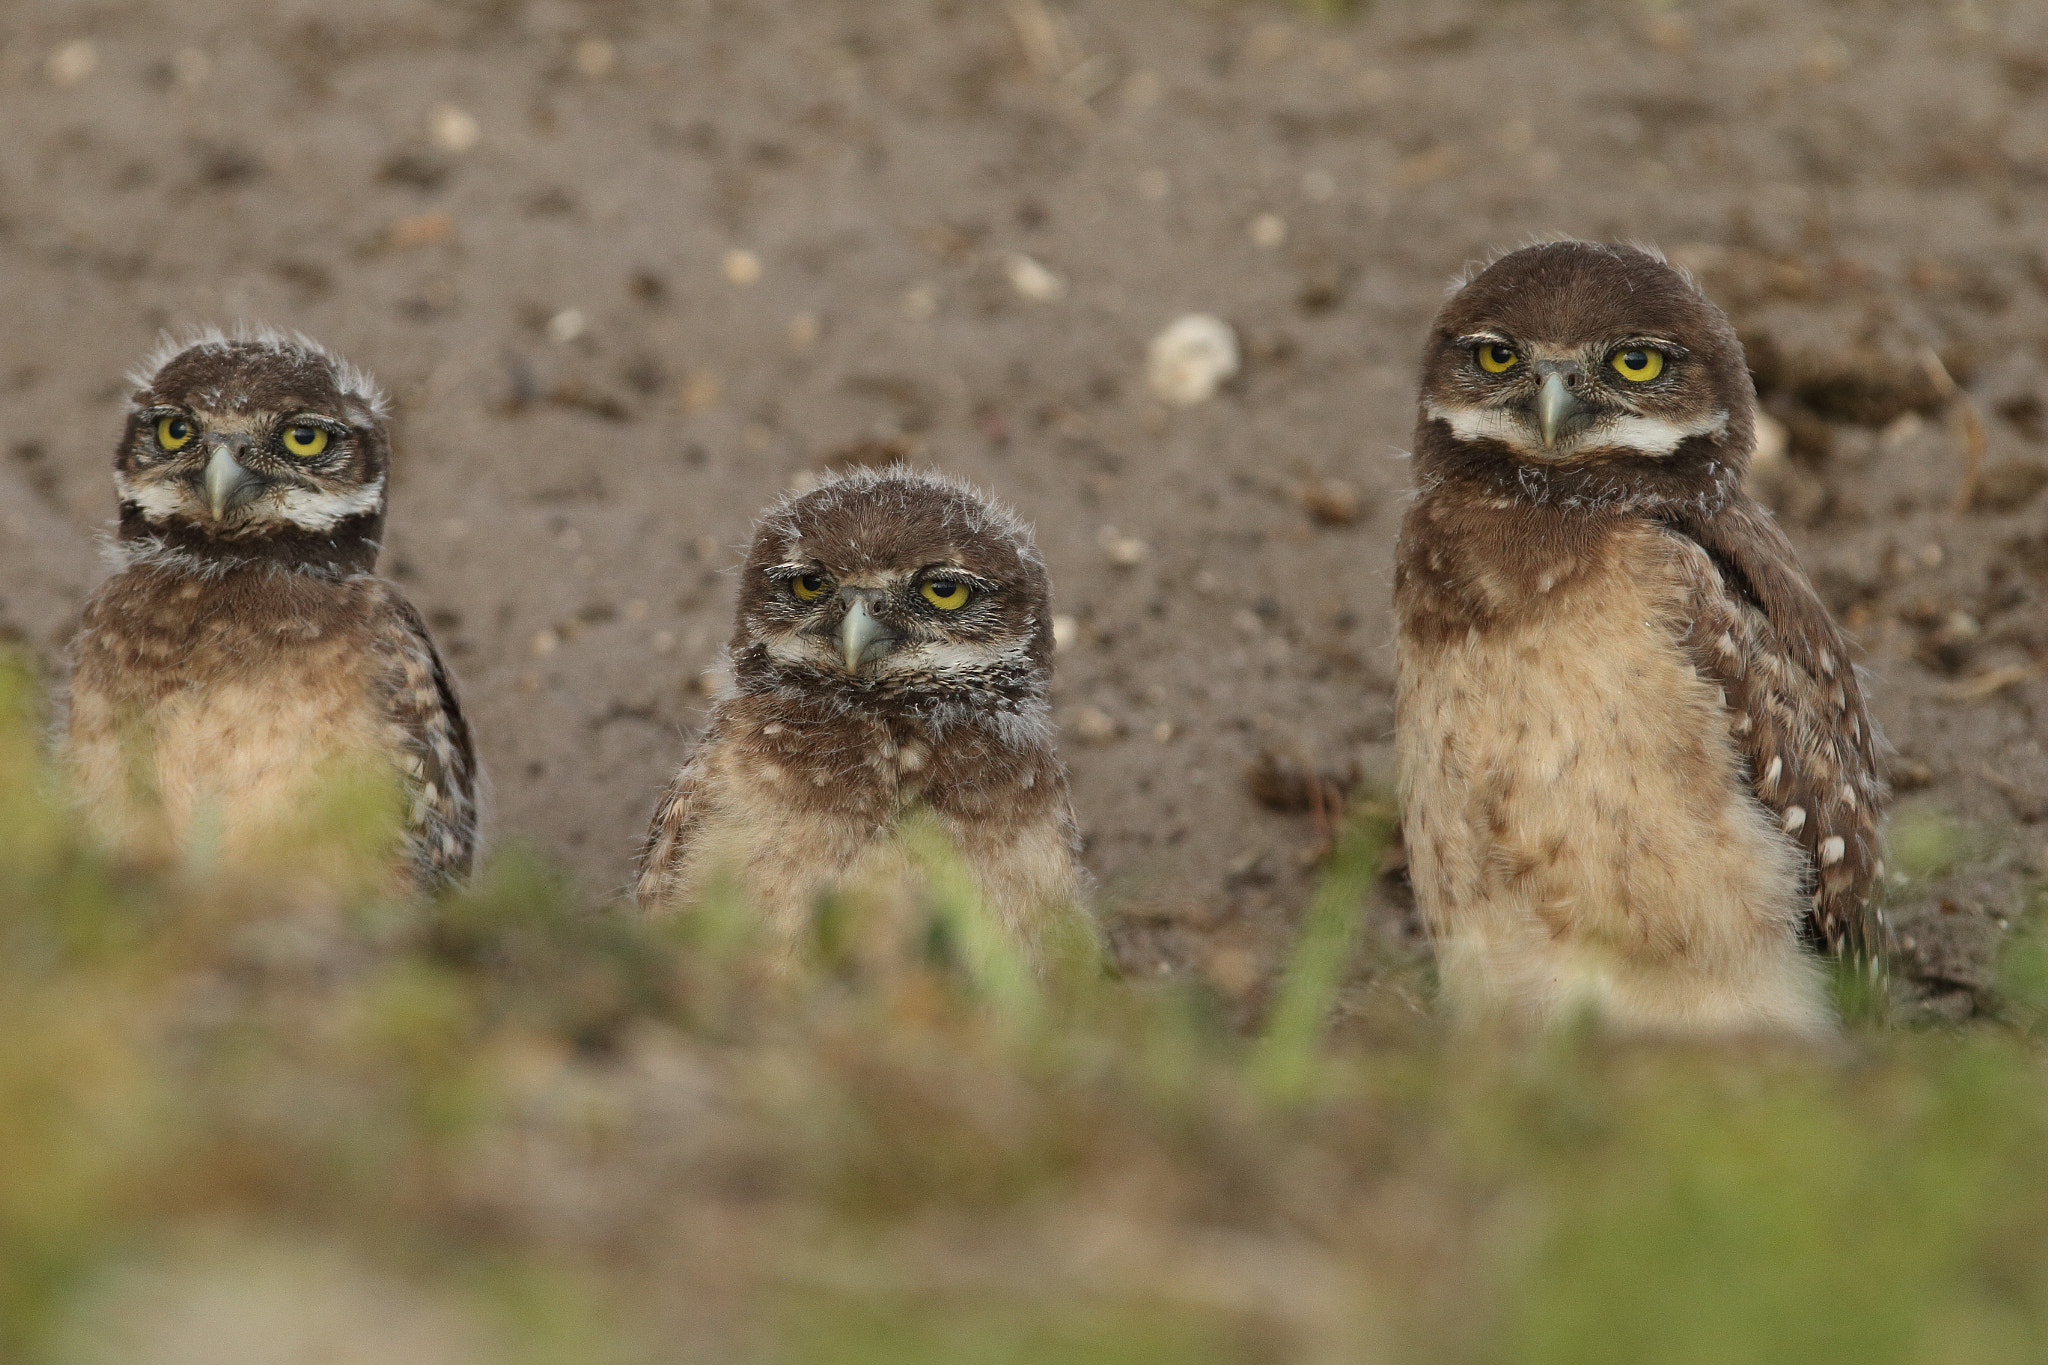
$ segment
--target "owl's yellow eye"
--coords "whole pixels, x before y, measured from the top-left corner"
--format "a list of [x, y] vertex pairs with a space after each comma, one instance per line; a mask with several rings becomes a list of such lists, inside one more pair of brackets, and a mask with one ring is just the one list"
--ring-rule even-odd
[[824, 595], [827, 584], [824, 576], [816, 574], [803, 574], [790, 581], [791, 592], [801, 601], [813, 601]]
[[1493, 342], [1480, 344], [1476, 349], [1476, 357], [1483, 370], [1495, 374], [1504, 373], [1518, 363], [1519, 357], [1513, 349], [1501, 343]]
[[308, 424], [298, 424], [285, 429], [282, 440], [285, 448], [291, 455], [303, 458], [317, 456], [327, 449], [330, 439], [329, 433], [322, 428]]
[[169, 415], [159, 419], [156, 425], [155, 434], [158, 445], [164, 452], [175, 452], [188, 445], [195, 435], [194, 427], [189, 420], [179, 415]]
[[965, 606], [971, 594], [967, 584], [958, 580], [940, 578], [927, 581], [922, 585], [921, 592], [925, 599], [942, 610], [953, 611]]
[[1661, 352], [1653, 349], [1639, 347], [1617, 352], [1610, 360], [1613, 369], [1624, 378], [1632, 382], [1641, 383], [1654, 379], [1661, 373], [1664, 365], [1664, 357]]

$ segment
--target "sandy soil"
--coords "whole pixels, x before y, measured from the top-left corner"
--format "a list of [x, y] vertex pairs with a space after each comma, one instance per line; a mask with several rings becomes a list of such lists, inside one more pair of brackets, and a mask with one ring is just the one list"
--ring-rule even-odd
[[[1075, 640], [1060, 656], [1060, 709], [1092, 863], [1119, 909], [1119, 949], [1131, 970], [1203, 969], [1240, 986], [1277, 958], [1319, 838], [1297, 769], [1384, 780], [1390, 718], [1388, 563], [1405, 484], [1415, 345], [1449, 275], [1491, 250], [1551, 232], [1662, 243], [1736, 316], [1792, 450], [1771, 491], [1813, 573], [1864, 644], [1878, 713], [1899, 750], [1904, 867], [1895, 914], [1939, 1013], [1983, 1008], [1995, 942], [2047, 865], [2048, 765], [2035, 710], [2048, 701], [2048, 535], [2037, 494], [2048, 479], [2048, 12], [2028, 3], [1391, 4], [1351, 21], [1169, 0], [989, 3], [908, 0], [296, 2], [107, 0], [9, 5], [0, 23], [0, 261], [10, 324], [0, 335], [0, 621], [54, 664], [96, 569], [125, 372], [165, 327], [252, 317], [307, 329], [376, 371], [399, 400], [398, 469], [385, 565], [427, 611], [461, 676], [497, 790], [500, 836], [538, 842], [600, 889], [623, 885], [655, 790], [680, 757], [728, 626], [729, 568], [759, 506], [824, 463], [901, 453], [985, 483], [1035, 518]], [[1245, 339], [1245, 375], [1208, 404], [1169, 410], [1143, 384], [1146, 340], [1190, 309], [1225, 316]]]

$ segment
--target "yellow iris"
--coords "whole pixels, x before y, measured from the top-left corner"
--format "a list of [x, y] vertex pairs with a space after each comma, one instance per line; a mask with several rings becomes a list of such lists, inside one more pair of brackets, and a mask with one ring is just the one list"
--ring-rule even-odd
[[945, 579], [934, 579], [923, 584], [921, 590], [926, 600], [943, 610], [952, 611], [963, 607], [969, 599], [970, 592], [966, 584], [957, 580]]
[[1637, 347], [1618, 352], [1612, 357], [1610, 362], [1615, 371], [1632, 382], [1642, 383], [1656, 378], [1663, 370], [1664, 356], [1659, 350]]
[[326, 430], [312, 425], [301, 424], [287, 428], [283, 435], [283, 444], [290, 454], [303, 458], [317, 456], [329, 446], [330, 436]]
[[1500, 343], [1484, 343], [1476, 348], [1476, 355], [1480, 365], [1487, 372], [1496, 374], [1503, 373], [1512, 368], [1519, 361], [1519, 356], [1509, 347]]
[[824, 595], [827, 584], [823, 576], [816, 574], [804, 574], [790, 581], [791, 592], [799, 599], [806, 602], [815, 600]]
[[167, 452], [175, 452], [188, 445], [195, 435], [194, 427], [189, 420], [179, 415], [169, 415], [159, 419], [155, 429], [156, 439], [161, 449]]

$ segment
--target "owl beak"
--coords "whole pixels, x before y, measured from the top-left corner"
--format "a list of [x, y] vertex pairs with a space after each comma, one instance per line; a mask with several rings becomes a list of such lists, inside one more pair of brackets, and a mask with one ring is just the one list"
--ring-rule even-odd
[[260, 486], [261, 480], [237, 461], [227, 445], [216, 445], [204, 471], [202, 482], [208, 505], [214, 520], [220, 521], [227, 511], [249, 500]]
[[1557, 433], [1566, 420], [1583, 405], [1570, 389], [1561, 375], [1552, 372], [1543, 382], [1536, 401], [1536, 412], [1544, 446], [1547, 450], [1555, 445]]
[[848, 673], [855, 673], [859, 671], [864, 655], [871, 645], [893, 639], [894, 635], [870, 613], [864, 599], [854, 598], [848, 606], [839, 629], [839, 641]]

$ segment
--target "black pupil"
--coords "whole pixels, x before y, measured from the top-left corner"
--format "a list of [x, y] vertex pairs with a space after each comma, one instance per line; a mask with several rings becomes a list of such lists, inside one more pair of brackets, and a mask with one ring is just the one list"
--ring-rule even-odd
[[1505, 365], [1513, 359], [1513, 352], [1508, 348], [1497, 343], [1489, 347], [1490, 358], [1496, 365]]
[[941, 598], [952, 598], [958, 590], [958, 584], [952, 580], [934, 580], [931, 585], [933, 593]]
[[816, 575], [804, 575], [799, 578], [798, 583], [806, 593], [816, 594], [822, 591], [823, 583], [821, 578]]
[[166, 431], [169, 438], [175, 441], [185, 439], [188, 433], [188, 426], [184, 420], [174, 418], [166, 425]]
[[1648, 356], [1643, 350], [1632, 350], [1624, 354], [1623, 361], [1625, 368], [1632, 370], [1646, 368], [1648, 363]]
[[292, 429], [291, 438], [294, 444], [303, 446], [312, 444], [316, 438], [315, 430], [307, 426], [300, 426]]

